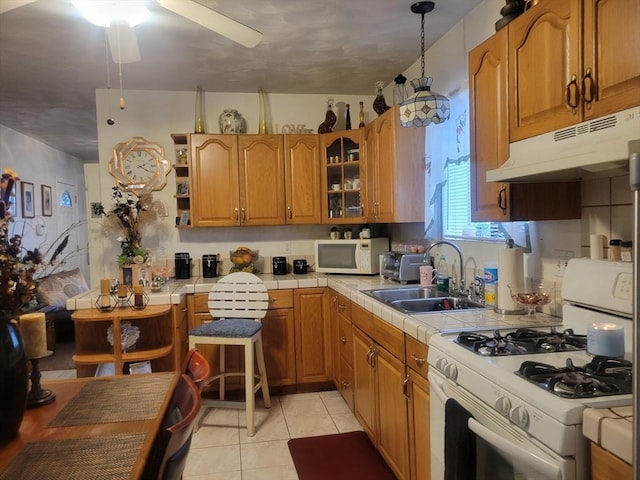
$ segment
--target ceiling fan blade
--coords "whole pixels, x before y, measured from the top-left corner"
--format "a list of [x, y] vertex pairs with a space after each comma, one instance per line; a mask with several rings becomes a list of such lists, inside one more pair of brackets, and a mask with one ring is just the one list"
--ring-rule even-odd
[[245, 25], [212, 10], [193, 1], [177, 0], [157, 0], [158, 4], [163, 7], [227, 38], [248, 48], [253, 48], [260, 42], [263, 37], [261, 33]]
[[32, 3], [37, 0], [4, 0], [0, 2], [0, 14], [7, 12], [16, 8]]
[[141, 59], [136, 36], [134, 29], [124, 22], [107, 28], [106, 29], [112, 60], [116, 63], [132, 63], [140, 61]]

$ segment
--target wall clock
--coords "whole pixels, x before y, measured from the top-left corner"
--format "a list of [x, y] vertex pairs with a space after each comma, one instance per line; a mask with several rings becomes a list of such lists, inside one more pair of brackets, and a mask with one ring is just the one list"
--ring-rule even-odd
[[121, 190], [139, 195], [164, 188], [168, 174], [171, 170], [171, 163], [166, 159], [163, 147], [157, 143], [151, 142], [142, 137], [133, 137], [125, 142], [118, 143], [114, 147], [112, 157], [109, 162], [109, 172], [115, 179], [117, 185]]

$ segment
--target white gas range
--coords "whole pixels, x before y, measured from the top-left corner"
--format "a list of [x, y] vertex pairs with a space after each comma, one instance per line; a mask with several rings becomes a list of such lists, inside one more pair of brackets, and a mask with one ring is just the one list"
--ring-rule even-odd
[[[513, 329], [487, 332], [444, 333], [431, 337], [428, 360], [430, 366], [431, 406], [432, 480], [446, 479], [544, 479], [581, 480], [589, 478], [589, 457], [587, 443], [582, 434], [582, 415], [585, 407], [607, 407], [631, 405], [632, 311], [632, 277], [631, 264], [583, 259], [570, 260], [562, 285], [563, 317], [561, 326], [528, 329], [526, 316], [514, 318]], [[625, 358], [597, 357], [585, 351], [587, 329], [591, 324], [604, 322], [624, 326]], [[461, 428], [459, 418], [466, 415], [470, 418]], [[476, 461], [464, 460], [471, 455]]]

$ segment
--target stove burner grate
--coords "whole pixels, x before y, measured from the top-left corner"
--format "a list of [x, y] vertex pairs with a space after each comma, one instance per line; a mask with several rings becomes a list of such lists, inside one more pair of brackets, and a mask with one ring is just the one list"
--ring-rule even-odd
[[585, 398], [624, 394], [630, 394], [632, 389], [632, 365], [629, 361], [615, 358], [600, 356], [595, 356], [592, 361], [581, 367], [575, 366], [570, 358], [566, 360], [566, 367], [560, 368], [534, 361], [526, 361], [522, 363], [516, 374], [548, 391], [565, 398]]
[[523, 328], [508, 333], [503, 336], [497, 329], [492, 337], [476, 333], [461, 332], [455, 342], [480, 355], [487, 356], [500, 356], [555, 352], [562, 351], [573, 351], [586, 349], [586, 335], [576, 335], [571, 328], [557, 333], [553, 328], [548, 332]]

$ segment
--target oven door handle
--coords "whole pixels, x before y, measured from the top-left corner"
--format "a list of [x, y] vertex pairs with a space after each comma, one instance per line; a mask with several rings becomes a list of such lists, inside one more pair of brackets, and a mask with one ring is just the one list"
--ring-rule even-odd
[[533, 452], [523, 449], [511, 443], [485, 427], [473, 418], [469, 418], [468, 423], [468, 428], [481, 438], [491, 445], [503, 451], [518, 460], [531, 466], [547, 477], [562, 480], [562, 470], [560, 465], [548, 461], [548, 460], [537, 455]]

